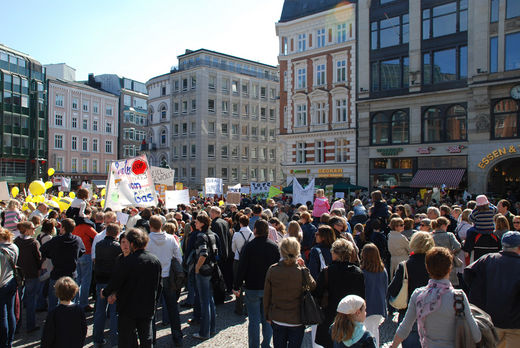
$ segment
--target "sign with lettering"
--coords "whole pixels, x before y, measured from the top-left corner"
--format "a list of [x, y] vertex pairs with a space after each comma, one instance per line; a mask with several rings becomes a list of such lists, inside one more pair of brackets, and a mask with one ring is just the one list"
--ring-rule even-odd
[[403, 148], [380, 148], [382, 149], [377, 149], [377, 152], [384, 156], [395, 156], [399, 154], [399, 153], [403, 151]]
[[190, 204], [189, 189], [186, 189], [182, 190], [178, 190], [166, 191], [165, 194], [165, 207], [168, 209], [176, 209], [178, 204], [183, 204], [188, 205]]
[[[493, 161], [508, 154], [518, 153], [516, 152], [518, 151], [515, 146], [515, 145], [510, 145], [509, 147], [505, 147], [499, 148], [489, 153], [484, 157], [483, 157], [478, 165], [479, 168], [484, 169]], [[520, 149], [520, 145], [516, 145], [519, 149]]]
[[250, 185], [251, 190], [251, 194], [257, 194], [268, 193], [270, 188], [271, 184], [270, 182], [251, 182]]
[[448, 152], [453, 153], [460, 153], [463, 149], [467, 148], [463, 145], [455, 145], [453, 146], [449, 146], [447, 149]]
[[106, 195], [105, 208], [110, 208], [116, 212], [127, 206], [142, 207], [156, 206], [158, 202], [149, 164], [146, 155], [142, 155], [134, 158], [112, 162], [110, 167], [109, 176], [107, 181], [108, 185]]
[[158, 167], [152, 166], [151, 169], [152, 176], [154, 184], [163, 184], [169, 186], [173, 186], [174, 184], [174, 177], [175, 171], [172, 169]]
[[329, 169], [319, 169], [318, 172], [320, 174], [332, 174], [343, 173], [343, 169], [341, 168], [333, 168]]
[[430, 154], [433, 149], [434, 151], [434, 148], [432, 147], [419, 147], [417, 151], [420, 154]]
[[303, 169], [296, 169], [294, 170], [290, 170], [291, 174], [306, 174], [310, 171], [309, 170]]
[[222, 179], [220, 178], [205, 178], [205, 194], [208, 195], [214, 194], [217, 195], [221, 195], [223, 194], [223, 190]]

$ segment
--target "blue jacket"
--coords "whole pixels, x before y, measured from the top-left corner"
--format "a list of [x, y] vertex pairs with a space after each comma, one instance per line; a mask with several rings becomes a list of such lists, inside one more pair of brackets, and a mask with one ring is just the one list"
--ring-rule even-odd
[[303, 235], [302, 244], [301, 242], [302, 251], [310, 249], [314, 245], [315, 239], [315, 233], [317, 232], [317, 228], [311, 223], [306, 223], [301, 226], [301, 227]]
[[365, 282], [366, 306], [366, 310], [367, 316], [379, 314], [386, 318], [387, 314], [387, 292], [388, 278], [386, 270], [383, 269], [383, 271], [378, 273], [370, 272], [363, 270]]
[[309, 268], [311, 276], [316, 280], [317, 280], [321, 270], [321, 262], [318, 250], [319, 248], [321, 251], [325, 262], [325, 266], [328, 266], [332, 262], [332, 258], [330, 248], [320, 243], [314, 246], [311, 250], [309, 255], [309, 259], [307, 263], [307, 267]]
[[487, 253], [464, 270], [464, 279], [469, 290], [469, 301], [487, 312], [491, 317], [495, 326], [502, 329], [520, 329], [520, 255], [510, 252]]

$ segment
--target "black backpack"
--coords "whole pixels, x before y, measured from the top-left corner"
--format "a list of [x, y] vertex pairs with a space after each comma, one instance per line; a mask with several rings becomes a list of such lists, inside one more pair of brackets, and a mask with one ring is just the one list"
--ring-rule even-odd
[[241, 249], [239, 250], [238, 251], [239, 257], [241, 256], [245, 247], [250, 241], [250, 239], [252, 235], [249, 235], [249, 237], [246, 241], [246, 239], [242, 232], [240, 231], [237, 232], [241, 235], [245, 242]]
[[501, 243], [499, 238], [494, 233], [488, 234], [483, 234], [479, 233], [475, 236], [474, 247], [473, 251], [474, 253], [474, 259], [475, 261], [485, 254], [499, 252], [501, 249]]

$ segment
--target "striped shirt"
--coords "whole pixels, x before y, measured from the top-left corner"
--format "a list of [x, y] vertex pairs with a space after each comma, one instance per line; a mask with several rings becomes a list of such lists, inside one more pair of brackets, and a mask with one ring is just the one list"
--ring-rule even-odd
[[473, 210], [469, 217], [469, 221], [473, 223], [475, 228], [478, 232], [492, 232], [495, 230], [494, 215], [496, 215], [498, 211], [495, 205], [489, 204], [489, 209], [484, 210], [480, 210], [477, 208]]
[[17, 229], [17, 224], [22, 221], [22, 216], [18, 210], [6, 210], [4, 213], [4, 227], [11, 231], [12, 232], [17, 236], [19, 233]]

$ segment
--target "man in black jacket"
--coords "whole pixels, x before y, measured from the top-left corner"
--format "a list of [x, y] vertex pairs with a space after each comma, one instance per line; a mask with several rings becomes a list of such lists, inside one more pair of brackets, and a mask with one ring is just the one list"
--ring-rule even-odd
[[[231, 249], [231, 243], [232, 239], [230, 235], [230, 226], [225, 220], [221, 218], [221, 208], [214, 206], [210, 210], [210, 216], [212, 220], [211, 225], [211, 231], [215, 233], [218, 237], [219, 243], [218, 247], [219, 251], [219, 257], [218, 264], [223, 274], [227, 290], [231, 292], [233, 283], [233, 274], [232, 267], [234, 255]], [[215, 302], [221, 302], [220, 300]]]
[[[120, 228], [118, 224], [112, 223], [106, 227], [106, 235], [104, 239], [97, 244], [96, 249], [95, 275], [96, 285], [96, 293], [99, 293], [102, 289], [106, 287], [110, 279], [115, 268], [116, 262], [118, 257], [122, 251], [119, 243], [116, 239], [120, 232]], [[94, 317], [93, 337], [94, 345], [99, 347], [103, 346], [104, 341], [103, 336], [105, 324], [105, 320], [107, 316], [107, 308], [110, 316], [110, 342], [113, 347], [118, 345], [116, 304], [108, 304], [106, 298], [101, 298], [101, 296], [97, 296]]]
[[73, 219], [67, 218], [61, 222], [61, 228], [58, 236], [53, 238], [45, 244], [41, 246], [40, 251], [43, 257], [51, 260], [54, 267], [50, 274], [48, 297], [49, 301], [49, 312], [55, 308], [58, 304], [58, 300], [55, 294], [54, 286], [57, 280], [64, 276], [68, 276], [74, 279], [78, 277], [76, 269], [78, 258], [86, 252], [85, 247], [80, 237], [73, 235], [72, 233], [76, 225]]
[[263, 310], [263, 298], [265, 278], [268, 270], [271, 265], [277, 263], [280, 259], [280, 253], [277, 245], [267, 238], [269, 229], [267, 221], [260, 219], [255, 222], [254, 229], [255, 238], [246, 245], [241, 254], [237, 275], [233, 286], [235, 297], [240, 294], [239, 290], [245, 280], [245, 302], [249, 318], [248, 335], [249, 347], [260, 347], [260, 332], [259, 334], [260, 322], [262, 325], [262, 335], [263, 337], [262, 348], [266, 348], [270, 346], [270, 342], [272, 335], [272, 327], [266, 322]]
[[152, 347], [153, 336], [152, 329], [152, 321], [155, 310], [155, 306], [160, 294], [161, 264], [158, 258], [145, 250], [147, 244], [149, 240], [148, 234], [141, 229], [133, 228], [127, 232], [126, 237], [130, 245], [131, 254], [124, 259], [114, 273], [107, 286], [101, 291], [100, 296], [108, 298], [110, 305], [117, 299], [119, 346], [124, 347], [138, 347], [136, 331], [140, 342], [140, 347]]

